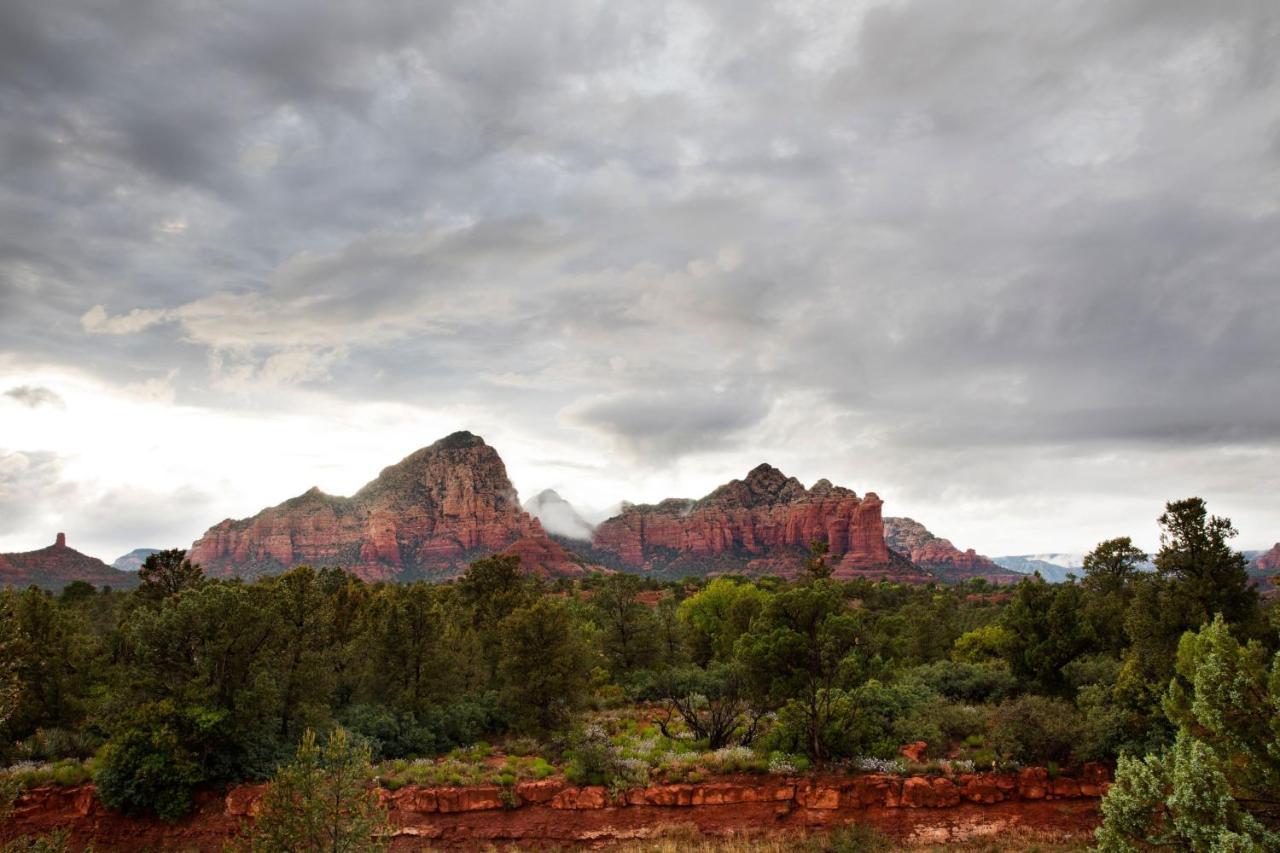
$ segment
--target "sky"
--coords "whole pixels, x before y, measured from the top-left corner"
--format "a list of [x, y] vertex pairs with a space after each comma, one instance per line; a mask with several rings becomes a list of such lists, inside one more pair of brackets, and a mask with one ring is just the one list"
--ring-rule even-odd
[[766, 460], [808, 484], [826, 477], [981, 553], [1078, 552], [1119, 534], [1154, 549], [1163, 502], [1197, 494], [1237, 525], [1239, 548], [1269, 548], [1280, 532], [1280, 5], [1268, 0], [777, 2], [300, 2], [296, 0], [9, 0], [0, 6], [0, 552], [41, 548], [64, 530], [71, 546], [109, 560], [135, 547], [184, 547], [221, 518], [247, 516], [314, 486], [346, 495], [410, 452], [460, 428], [478, 433], [499, 450], [522, 498], [552, 487], [594, 520], [622, 502], [699, 496]]

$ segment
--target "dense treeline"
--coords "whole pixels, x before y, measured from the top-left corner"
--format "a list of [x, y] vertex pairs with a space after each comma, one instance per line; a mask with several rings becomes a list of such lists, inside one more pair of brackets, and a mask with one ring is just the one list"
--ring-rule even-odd
[[833, 580], [819, 544], [798, 580], [726, 578], [661, 585], [626, 573], [550, 583], [523, 575], [515, 558], [497, 556], [477, 561], [456, 583], [367, 584], [337, 569], [301, 567], [254, 583], [208, 579], [177, 550], [149, 557], [136, 592], [99, 591], [77, 582], [55, 596], [33, 588], [0, 598], [0, 711], [6, 763], [88, 758], [104, 801], [120, 809], [179, 816], [199, 786], [268, 777], [309, 732], [342, 728], [368, 745], [375, 760], [430, 756], [495, 738], [531, 736], [584, 779], [610, 781], [627, 768], [610, 760], [588, 719], [601, 709], [640, 706], [665, 738], [685, 738], [704, 750], [747, 749], [788, 770], [810, 762], [867, 767], [895, 757], [902, 743], [925, 741], [927, 756], [984, 766], [1155, 755], [1182, 742], [1189, 704], [1170, 707], [1170, 685], [1195, 681], [1194, 653], [1178, 649], [1184, 635], [1220, 617], [1218, 643], [1252, 643], [1259, 660], [1276, 651], [1276, 625], [1247, 581], [1244, 558], [1229, 547], [1230, 522], [1209, 516], [1201, 500], [1169, 503], [1154, 572], [1140, 570], [1147, 557], [1126, 538], [1103, 542], [1088, 556], [1080, 581], [1051, 586], [1036, 577], [1004, 590], [980, 582], [944, 587]]

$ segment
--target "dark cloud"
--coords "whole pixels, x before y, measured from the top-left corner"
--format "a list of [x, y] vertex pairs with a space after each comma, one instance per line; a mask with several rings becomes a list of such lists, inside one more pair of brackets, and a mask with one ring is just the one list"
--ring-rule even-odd
[[60, 395], [48, 388], [37, 386], [23, 385], [10, 388], [4, 392], [4, 396], [14, 400], [23, 405], [32, 408], [36, 408], [46, 405], [61, 408], [66, 406]]
[[647, 464], [659, 464], [699, 450], [722, 448], [731, 443], [735, 435], [759, 423], [769, 413], [765, 394], [737, 389], [688, 389], [629, 392], [585, 401], [570, 408], [564, 415], [570, 422], [596, 430], [618, 440], [622, 448], [634, 454]]
[[[782, 440], [854, 441], [863, 453], [898, 464], [905, 494], [928, 492], [913, 459], [944, 467], [971, 453], [1014, 471], [1049, 452], [1083, 472], [1097, 452], [1270, 452], [1280, 449], [1280, 398], [1272, 391], [1280, 350], [1280, 206], [1280, 7], [1252, 0], [1075, 2], [819, 3], [662, 2], [632, 9], [583, 0], [548, 8], [518, 3], [188, 3], [16, 0], [0, 10], [0, 352], [24, 363], [84, 368], [113, 383], [133, 383], [172, 375], [178, 401], [253, 412], [286, 405], [272, 389], [300, 387], [341, 400], [487, 406], [527, 433], [548, 436], [558, 457], [595, 438], [648, 464], [733, 447], [753, 455]], [[840, 429], [821, 439], [783, 428], [790, 393]], [[969, 469], [971, 506], [1021, 487], [995, 474]]]

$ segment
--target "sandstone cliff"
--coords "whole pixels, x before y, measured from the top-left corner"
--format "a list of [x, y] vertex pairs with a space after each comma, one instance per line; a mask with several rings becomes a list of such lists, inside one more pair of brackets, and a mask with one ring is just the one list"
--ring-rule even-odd
[[872, 492], [861, 498], [852, 491], [821, 480], [810, 489], [768, 464], [761, 464], [741, 480], [732, 481], [699, 500], [669, 499], [654, 505], [629, 505], [618, 515], [598, 525], [592, 544], [592, 556], [626, 569], [693, 575], [712, 571], [793, 574], [800, 569], [813, 539], [827, 542], [830, 562], [838, 576], [870, 575], [924, 575], [893, 557], [886, 545], [881, 517], [881, 500]]
[[349, 498], [328, 495], [316, 488], [245, 520], [223, 520], [194, 544], [189, 556], [210, 574], [256, 576], [301, 564], [340, 566], [368, 580], [405, 580], [449, 577], [462, 572], [470, 561], [497, 552], [518, 554], [526, 571], [551, 576], [582, 573], [582, 567], [546, 535], [538, 521], [522, 510], [499, 455], [478, 436], [459, 431], [383, 470], [378, 477]]
[[957, 581], [981, 577], [995, 583], [1015, 583], [1023, 576], [1015, 571], [1001, 567], [987, 557], [977, 554], [972, 548], [962, 552], [948, 540], [936, 536], [914, 519], [903, 517], [885, 517], [884, 522], [884, 533], [889, 548], [947, 581]]
[[1269, 550], [1260, 555], [1254, 562], [1254, 566], [1260, 573], [1267, 574], [1280, 572], [1280, 543], [1277, 543]]
[[59, 533], [53, 545], [31, 552], [0, 554], [0, 586], [23, 588], [32, 585], [57, 592], [73, 581], [84, 581], [97, 586], [110, 586], [114, 588], [132, 588], [138, 584], [137, 574], [117, 571], [98, 559], [79, 552], [67, 546], [65, 534]]

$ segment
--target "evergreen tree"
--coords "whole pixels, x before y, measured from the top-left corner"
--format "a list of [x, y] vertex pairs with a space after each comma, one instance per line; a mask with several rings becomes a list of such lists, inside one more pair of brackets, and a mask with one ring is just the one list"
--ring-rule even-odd
[[856, 664], [855, 649], [859, 640], [859, 619], [849, 613], [839, 585], [828, 579], [818, 579], [776, 594], [737, 645], [739, 657], [750, 676], [761, 704], [784, 705], [803, 721], [806, 746], [813, 760], [822, 764], [830, 754], [827, 732], [844, 696], [843, 691]]
[[181, 549], [170, 549], [156, 552], [148, 556], [139, 570], [138, 575], [140, 582], [139, 593], [144, 597], [153, 600], [160, 600], [178, 595], [185, 590], [199, 586], [204, 580], [203, 571], [199, 565], [191, 563], [186, 557], [186, 552]]
[[388, 817], [371, 783], [372, 769], [368, 745], [353, 740], [343, 728], [337, 728], [329, 736], [323, 748], [317, 745], [314, 731], [306, 730], [292, 763], [279, 769], [263, 795], [261, 809], [241, 847], [254, 853], [360, 853], [387, 849]]
[[1197, 632], [1185, 634], [1178, 648], [1176, 677], [1170, 684], [1164, 704], [1166, 714], [1178, 729], [1173, 746], [1141, 759], [1121, 756], [1115, 782], [1102, 805], [1104, 823], [1097, 835], [1101, 849], [1109, 851], [1172, 849], [1195, 851], [1259, 851], [1280, 849], [1280, 654], [1273, 658], [1268, 671], [1266, 651], [1255, 641], [1243, 646], [1233, 639], [1221, 616]]
[[503, 687], [504, 703], [513, 722], [523, 730], [547, 732], [564, 725], [585, 700], [593, 664], [593, 654], [567, 606], [562, 600], [545, 596], [528, 606], [514, 611], [502, 623], [499, 631], [501, 650], [499, 675]]
[[1190, 613], [1196, 621], [1186, 628], [1192, 629], [1209, 621], [1219, 612], [1232, 625], [1252, 624], [1257, 617], [1258, 597], [1250, 585], [1247, 570], [1248, 562], [1242, 553], [1233, 550], [1227, 541], [1237, 534], [1229, 519], [1208, 515], [1203, 499], [1193, 497], [1168, 503], [1159, 520], [1162, 529], [1161, 547], [1153, 561], [1161, 575], [1176, 582], [1177, 595], [1190, 605]]

